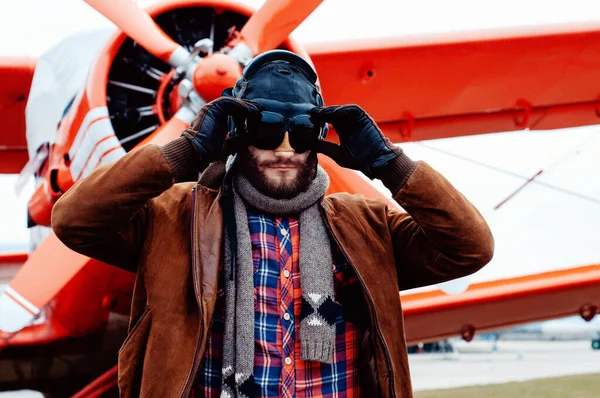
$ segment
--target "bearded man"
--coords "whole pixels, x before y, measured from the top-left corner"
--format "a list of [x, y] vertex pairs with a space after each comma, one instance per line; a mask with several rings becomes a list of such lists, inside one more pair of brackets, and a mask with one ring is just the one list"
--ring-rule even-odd
[[[254, 58], [234, 87], [220, 98], [205, 105], [181, 137], [163, 146], [149, 145], [133, 151], [115, 163], [101, 167], [72, 187], [55, 205], [51, 221], [56, 234], [70, 249], [137, 274], [132, 304], [129, 334], [119, 353], [119, 388], [122, 396], [191, 397], [412, 397], [412, 392], [399, 291], [434, 284], [471, 274], [490, 262], [495, 244], [488, 226], [476, 208], [443, 177], [424, 161], [413, 162], [399, 147], [391, 144], [368, 114], [357, 105], [324, 107], [314, 70], [302, 57], [278, 49]], [[341, 165], [382, 181], [405, 211], [390, 207], [387, 202], [346, 194], [326, 195], [330, 179], [316, 159], [320, 151]], [[330, 123], [339, 135], [340, 145], [323, 142]]]

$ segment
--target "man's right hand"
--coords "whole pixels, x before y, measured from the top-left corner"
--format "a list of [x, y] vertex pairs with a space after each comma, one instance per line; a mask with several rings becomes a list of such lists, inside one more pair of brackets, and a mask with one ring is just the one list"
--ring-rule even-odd
[[197, 153], [202, 163], [207, 164], [219, 160], [227, 134], [227, 122], [229, 115], [236, 119], [242, 120], [254, 115], [256, 116], [260, 114], [261, 108], [260, 104], [248, 100], [226, 97], [221, 97], [208, 103], [202, 107], [189, 128], [181, 134], [189, 140]]

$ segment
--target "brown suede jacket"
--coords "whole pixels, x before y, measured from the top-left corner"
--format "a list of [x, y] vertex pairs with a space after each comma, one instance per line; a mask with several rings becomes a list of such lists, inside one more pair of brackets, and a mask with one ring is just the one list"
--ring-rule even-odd
[[[201, 178], [199, 182], [178, 183], [193, 166], [193, 154], [188, 143], [181, 138], [161, 148], [151, 145], [134, 150], [115, 163], [98, 168], [90, 176], [74, 185], [53, 207], [52, 224], [55, 234], [71, 249], [104, 262], [137, 273], [132, 305], [129, 333], [119, 352], [119, 388], [123, 397], [187, 397], [206, 345], [216, 297], [219, 266], [222, 259], [223, 224], [218, 178]], [[362, 384], [369, 396], [409, 398], [412, 392], [399, 291], [445, 281], [473, 273], [489, 262], [493, 254], [494, 242], [488, 226], [476, 208], [442, 176], [423, 161], [413, 162], [401, 154], [388, 169], [386, 177], [381, 177], [405, 212], [389, 207], [385, 201], [368, 199], [358, 195], [338, 194], [326, 196], [322, 203], [322, 212], [332, 238], [340, 247], [359, 278], [369, 310], [360, 348]]]

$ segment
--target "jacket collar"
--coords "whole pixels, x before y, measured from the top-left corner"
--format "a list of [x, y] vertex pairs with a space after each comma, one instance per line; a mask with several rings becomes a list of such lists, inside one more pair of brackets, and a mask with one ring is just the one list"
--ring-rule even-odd
[[220, 190], [225, 174], [225, 161], [218, 161], [210, 164], [201, 174], [198, 181], [198, 184], [206, 188], [214, 190]]

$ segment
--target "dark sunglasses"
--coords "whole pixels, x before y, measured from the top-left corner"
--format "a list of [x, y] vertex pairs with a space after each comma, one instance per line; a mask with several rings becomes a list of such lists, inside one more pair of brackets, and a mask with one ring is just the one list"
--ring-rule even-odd
[[288, 132], [290, 144], [296, 153], [303, 153], [313, 148], [317, 142], [324, 139], [325, 133], [324, 125], [316, 125], [310, 115], [306, 114], [302, 114], [287, 118], [278, 113], [269, 111], [262, 111], [260, 117], [246, 122], [246, 132], [250, 144], [260, 149], [273, 150], [280, 146], [283, 141], [286, 132]]
[[286, 103], [268, 99], [256, 99], [252, 101], [259, 103], [262, 109], [260, 113], [243, 120], [233, 120], [234, 127], [232, 136], [238, 144], [251, 145], [260, 149], [273, 150], [280, 146], [283, 141], [286, 132], [288, 132], [290, 143], [296, 153], [303, 153], [314, 148], [317, 142], [324, 140], [328, 130], [326, 123], [317, 123], [309, 112], [316, 107], [311, 104]]

